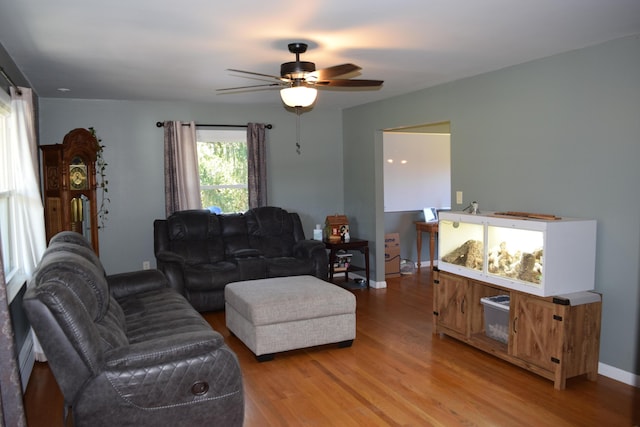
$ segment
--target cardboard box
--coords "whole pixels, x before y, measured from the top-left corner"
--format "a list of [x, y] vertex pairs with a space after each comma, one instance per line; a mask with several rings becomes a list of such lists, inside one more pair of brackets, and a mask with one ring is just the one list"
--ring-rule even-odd
[[388, 278], [400, 277], [400, 250], [399, 233], [391, 233], [389, 234], [385, 234], [385, 277]]

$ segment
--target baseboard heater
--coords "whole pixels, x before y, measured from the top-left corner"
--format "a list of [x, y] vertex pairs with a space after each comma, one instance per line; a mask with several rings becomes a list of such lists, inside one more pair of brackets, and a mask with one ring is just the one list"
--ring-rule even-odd
[[10, 315], [14, 331], [15, 344], [23, 392], [26, 390], [27, 384], [34, 365], [35, 359], [32, 334], [31, 329], [22, 305], [23, 298], [26, 291], [26, 280], [23, 279], [16, 283], [13, 280], [10, 286], [13, 292], [8, 292], [9, 300], [9, 307]]

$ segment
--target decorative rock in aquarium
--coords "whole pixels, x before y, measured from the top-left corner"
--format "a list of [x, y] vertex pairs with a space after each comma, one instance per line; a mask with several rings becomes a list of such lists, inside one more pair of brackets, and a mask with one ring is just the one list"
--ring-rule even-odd
[[483, 245], [481, 241], [473, 240], [468, 240], [462, 245], [442, 257], [442, 261], [452, 264], [459, 265], [478, 270], [482, 270], [483, 266]]
[[543, 249], [538, 249], [531, 253], [517, 251], [513, 253], [508, 250], [506, 242], [502, 242], [498, 247], [495, 247], [490, 251], [488, 259], [488, 272], [492, 274], [513, 278], [527, 282], [539, 284], [542, 277], [543, 253]]

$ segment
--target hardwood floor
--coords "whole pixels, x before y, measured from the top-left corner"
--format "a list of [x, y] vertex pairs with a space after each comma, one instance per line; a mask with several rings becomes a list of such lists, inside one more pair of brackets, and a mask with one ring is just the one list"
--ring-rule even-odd
[[[432, 334], [432, 300], [431, 277], [424, 267], [421, 274], [388, 280], [388, 288], [354, 290], [357, 300], [357, 335], [352, 348], [342, 348], [332, 345], [278, 354], [273, 361], [258, 363], [248, 349], [225, 328], [224, 312], [204, 314], [210, 324], [224, 335], [226, 342], [237, 354], [243, 370], [245, 390], [245, 426], [524, 426], [631, 426], [640, 424], [640, 390], [601, 376], [594, 383], [581, 376], [568, 380], [566, 391], [556, 391], [551, 382], [452, 339]], [[62, 427], [62, 397], [46, 363], [37, 363], [25, 394], [25, 404], [29, 427]]]

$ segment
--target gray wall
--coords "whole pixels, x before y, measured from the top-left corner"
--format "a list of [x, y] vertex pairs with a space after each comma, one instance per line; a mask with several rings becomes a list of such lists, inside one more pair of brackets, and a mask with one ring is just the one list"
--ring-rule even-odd
[[[30, 87], [27, 81], [17, 67], [13, 60], [8, 53], [0, 43], [0, 67], [2, 67], [4, 71], [12, 80], [16, 85], [23, 87]], [[0, 89], [8, 93], [9, 93], [9, 89], [8, 89], [10, 85], [3, 76], [0, 75]]]
[[[384, 231], [384, 214], [380, 196], [382, 189], [381, 129], [444, 121], [451, 121], [452, 201], [456, 190], [464, 190], [464, 202], [478, 200], [481, 209], [530, 211], [597, 219], [598, 224], [596, 274], [596, 289], [603, 294], [603, 311], [600, 362], [628, 372], [638, 373], [640, 256], [640, 110], [640, 36], [635, 36], [485, 74], [402, 96], [345, 110], [344, 116], [345, 165], [355, 166], [345, 170], [345, 215], [358, 215], [359, 235], [376, 240], [376, 280], [383, 280], [382, 238]], [[466, 207], [454, 203], [454, 210]]]
[[163, 129], [156, 127], [155, 122], [166, 120], [194, 120], [199, 123], [222, 124], [245, 124], [249, 121], [271, 123], [275, 127], [268, 131], [268, 203], [300, 214], [307, 237], [311, 237], [315, 223], [323, 223], [326, 215], [343, 211], [343, 186], [341, 112], [316, 109], [301, 116], [301, 135], [302, 155], [297, 155], [295, 148], [295, 115], [282, 108], [259, 106], [238, 106], [168, 102], [112, 101], [104, 100], [66, 100], [46, 98], [40, 101], [40, 144], [60, 143], [66, 133], [77, 127], [94, 127], [105, 148], [109, 196], [111, 200], [106, 228], [100, 231], [100, 255], [107, 271], [113, 273], [141, 269], [143, 261], [148, 260], [155, 266], [153, 251], [153, 220], [164, 216]]

